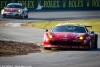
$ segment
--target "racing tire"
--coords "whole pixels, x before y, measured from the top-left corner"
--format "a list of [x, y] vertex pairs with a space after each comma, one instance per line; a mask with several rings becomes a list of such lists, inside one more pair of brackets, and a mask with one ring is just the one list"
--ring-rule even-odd
[[3, 15], [2, 18], [5, 18]]
[[51, 50], [51, 48], [45, 47], [43, 48], [46, 50]]
[[95, 42], [94, 46], [95, 44], [94, 49], [96, 49], [98, 48], [97, 44], [98, 40], [98, 35], [96, 33], [95, 38]]
[[21, 17], [20, 15], [20, 19], [24, 19], [25, 18], [23, 13]]
[[28, 15], [26, 15], [25, 18], [28, 18]]
[[24, 16], [21, 16], [20, 19], [24, 19]]
[[92, 41], [90, 39], [90, 43], [89, 46], [90, 46], [88, 50], [91, 50], [92, 48]]

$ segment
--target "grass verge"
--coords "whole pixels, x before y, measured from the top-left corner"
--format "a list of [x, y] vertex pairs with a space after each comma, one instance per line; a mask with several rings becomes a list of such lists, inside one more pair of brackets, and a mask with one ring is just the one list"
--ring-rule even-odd
[[35, 27], [36, 28], [47, 29], [51, 30], [56, 24], [61, 23], [67, 23], [65, 22], [75, 23], [87, 25], [92, 26], [92, 29], [88, 29], [96, 32], [100, 32], [100, 20], [61, 20], [57, 21], [45, 21], [31, 22], [23, 24], [22, 25], [22, 26]]
[[41, 52], [40, 48], [37, 44], [33, 43], [20, 42], [10, 41], [6, 41], [0, 40], [0, 57], [9, 56], [21, 55], [25, 55], [29, 53], [32, 53]]

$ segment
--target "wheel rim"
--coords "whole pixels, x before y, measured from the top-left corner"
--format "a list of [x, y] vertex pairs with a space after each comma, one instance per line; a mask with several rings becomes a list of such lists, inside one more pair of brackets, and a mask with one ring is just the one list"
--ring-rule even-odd
[[92, 48], [92, 44], [90, 40], [90, 50]]
[[24, 18], [24, 14], [23, 13], [22, 18]]

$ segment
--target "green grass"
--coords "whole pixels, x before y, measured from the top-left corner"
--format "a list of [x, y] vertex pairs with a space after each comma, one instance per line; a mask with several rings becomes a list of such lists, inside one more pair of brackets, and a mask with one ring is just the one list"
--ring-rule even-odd
[[32, 22], [26, 23], [21, 26], [26, 26], [38, 28], [43, 29], [47, 29], [51, 30], [56, 24], [61, 23], [65, 23], [69, 22], [72, 23], [83, 24], [87, 26], [90, 25], [88, 26], [92, 26], [92, 29], [89, 28], [89, 30], [97, 32], [100, 32], [100, 20], [61, 20], [57, 21], [44, 21]]

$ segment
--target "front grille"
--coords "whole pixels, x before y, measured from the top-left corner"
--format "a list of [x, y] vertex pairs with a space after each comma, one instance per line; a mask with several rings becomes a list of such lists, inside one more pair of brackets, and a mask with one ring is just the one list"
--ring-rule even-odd
[[81, 42], [72, 42], [60, 41], [50, 41], [50, 44], [54, 45], [58, 45], [67, 46], [77, 46], [81, 45]]
[[19, 14], [15, 14], [16, 17], [19, 17]]

